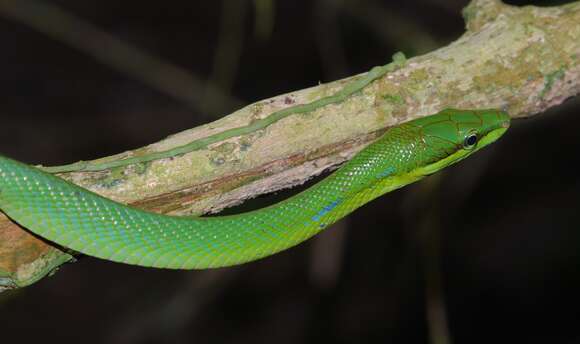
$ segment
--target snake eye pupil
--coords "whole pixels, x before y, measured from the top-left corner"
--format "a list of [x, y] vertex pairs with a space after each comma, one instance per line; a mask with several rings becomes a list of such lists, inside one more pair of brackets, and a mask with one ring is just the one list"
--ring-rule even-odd
[[476, 134], [471, 134], [465, 138], [464, 143], [464, 148], [468, 148], [466, 149], [473, 148], [477, 143], [477, 141], [478, 139]]

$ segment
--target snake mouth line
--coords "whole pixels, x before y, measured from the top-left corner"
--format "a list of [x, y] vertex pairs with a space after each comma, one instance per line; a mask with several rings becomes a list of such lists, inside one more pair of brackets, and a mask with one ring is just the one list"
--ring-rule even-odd
[[510, 123], [509, 121], [501, 122], [501, 126], [496, 129], [491, 130], [487, 135], [483, 136], [477, 146], [476, 150], [478, 150], [492, 143], [498, 139], [506, 132], [509, 127]]

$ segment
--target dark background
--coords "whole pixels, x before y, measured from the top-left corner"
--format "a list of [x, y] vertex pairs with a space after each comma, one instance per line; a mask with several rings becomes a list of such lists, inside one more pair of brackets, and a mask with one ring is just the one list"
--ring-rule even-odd
[[[0, 294], [0, 338], [1, 342], [162, 343], [313, 343], [317, 342], [462, 343], [580, 343], [580, 189], [578, 139], [580, 101], [575, 99], [530, 120], [517, 120], [502, 141], [440, 175], [386, 196], [366, 206], [314, 240], [267, 259], [239, 267], [210, 271], [162, 271], [122, 265], [90, 258], [65, 266], [54, 276], [22, 290]], [[108, 155], [154, 142], [168, 135], [219, 118], [243, 104], [369, 70], [373, 66], [386, 63], [398, 49], [411, 57], [447, 44], [460, 36], [465, 28], [460, 14], [467, 1], [452, 0], [362, 1], [275, 1], [274, 16], [256, 15], [252, 1], [184, 1], [90, 1], [62, 0], [51, 2], [120, 39], [185, 70], [202, 81], [210, 79], [237, 102], [211, 101], [197, 92], [198, 101], [178, 100], [47, 35], [0, 13], [0, 153], [31, 163], [59, 164]], [[230, 50], [223, 61], [215, 57], [221, 39]], [[556, 1], [509, 1], [513, 4], [550, 5]], [[253, 207], [272, 201], [271, 196], [253, 201]], [[237, 9], [238, 16], [228, 17], [225, 5]]]

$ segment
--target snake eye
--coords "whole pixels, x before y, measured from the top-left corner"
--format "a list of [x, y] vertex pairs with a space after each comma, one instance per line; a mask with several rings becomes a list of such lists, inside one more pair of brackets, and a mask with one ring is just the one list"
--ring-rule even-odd
[[464, 149], [472, 149], [476, 146], [478, 139], [477, 134], [475, 133], [470, 133], [469, 135], [465, 137], [463, 144]]

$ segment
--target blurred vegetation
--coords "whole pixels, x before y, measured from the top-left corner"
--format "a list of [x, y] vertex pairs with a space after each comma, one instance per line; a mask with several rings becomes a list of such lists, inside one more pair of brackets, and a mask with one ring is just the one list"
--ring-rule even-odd
[[[578, 133], [580, 102], [575, 98], [544, 116], [517, 122], [506, 137], [485, 152], [437, 176], [373, 202], [310, 242], [262, 261], [235, 268], [199, 272], [151, 270], [86, 258], [31, 288], [0, 294], [0, 321], [4, 341], [81, 341], [85, 343], [215, 343], [310, 342], [475, 343], [548, 342], [569, 343], [578, 342], [577, 320], [580, 312], [580, 219], [577, 197], [580, 193], [580, 180], [574, 167], [580, 162]], [[460, 13], [468, 1], [422, 0], [395, 2], [372, 0], [219, 1], [213, 2], [175, 1], [168, 3], [57, 0], [42, 2], [30, 1], [0, 1], [0, 69], [3, 82], [0, 94], [2, 129], [0, 152], [23, 161], [53, 165], [108, 155], [146, 144], [229, 113], [242, 104], [368, 70], [387, 61], [394, 51], [403, 50], [411, 57], [450, 43], [465, 30]], [[283, 193], [254, 201], [234, 211], [262, 205], [287, 196]], [[556, 1], [506, 1], [511, 4], [557, 5]], [[40, 21], [31, 22], [16, 13], [26, 8]], [[71, 33], [67, 18], [72, 18], [85, 29]], [[42, 3], [51, 5], [51, 11], [30, 11]]]

